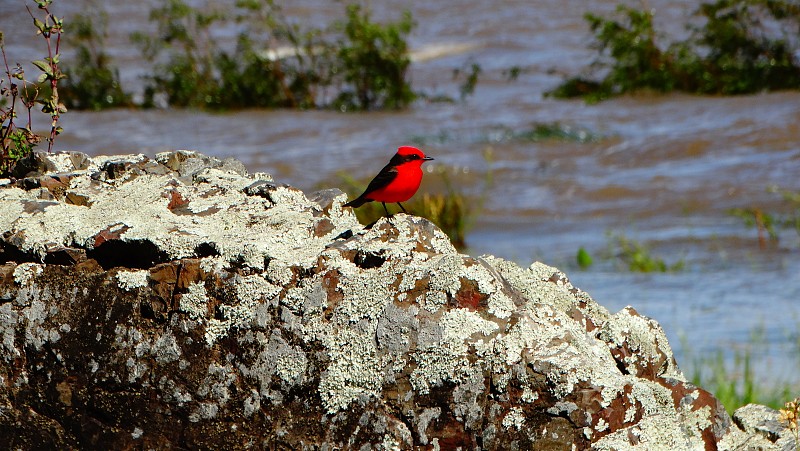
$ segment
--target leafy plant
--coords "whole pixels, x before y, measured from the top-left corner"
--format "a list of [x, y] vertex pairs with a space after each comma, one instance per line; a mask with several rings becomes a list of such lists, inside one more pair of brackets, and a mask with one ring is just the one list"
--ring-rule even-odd
[[463, 81], [459, 87], [460, 98], [462, 101], [467, 97], [473, 94], [476, 88], [482, 68], [477, 62], [468, 61], [463, 68], [458, 68], [453, 71], [453, 79], [457, 80], [463, 77]]
[[778, 234], [775, 228], [775, 220], [773, 215], [764, 212], [758, 208], [736, 208], [729, 211], [732, 216], [741, 218], [747, 227], [753, 227], [757, 228], [759, 246], [762, 248], [766, 247], [767, 242], [766, 237], [768, 236], [771, 242], [777, 243], [778, 239]]
[[[110, 58], [105, 52], [104, 43], [107, 36], [108, 18], [107, 14], [103, 10], [100, 14], [86, 15], [76, 15], [68, 28], [70, 35], [74, 36], [70, 41], [77, 46], [76, 63], [64, 69], [66, 78], [61, 89], [61, 94], [67, 107], [71, 109], [82, 109], [99, 110], [107, 108], [131, 106], [132, 102], [131, 96], [122, 90], [118, 69], [110, 66]], [[95, 20], [99, 20], [99, 24], [95, 26]]]
[[38, 84], [46, 83], [49, 87], [49, 91], [40, 98], [38, 96], [38, 88], [34, 87], [37, 94], [31, 97], [32, 101], [41, 105], [41, 111], [49, 115], [51, 119], [51, 127], [49, 136], [45, 138], [48, 143], [48, 152], [52, 151], [55, 138], [62, 130], [58, 123], [61, 114], [67, 111], [65, 105], [60, 102], [58, 91], [58, 82], [65, 77], [60, 68], [60, 55], [59, 51], [63, 29], [63, 20], [52, 14], [49, 8], [53, 0], [35, 0], [39, 10], [43, 11], [43, 21], [36, 17], [31, 10], [27, 8], [34, 22], [38, 34], [42, 35], [47, 46], [47, 56], [42, 60], [35, 60], [31, 63], [42, 72], [37, 79]]
[[771, 243], [777, 243], [779, 239], [778, 229], [783, 228], [794, 229], [800, 236], [800, 192], [780, 188], [776, 186], [769, 186], [768, 191], [772, 193], [780, 194], [782, 198], [783, 202], [778, 211], [774, 212], [768, 212], [763, 209], [758, 207], [746, 208], [735, 208], [728, 211], [730, 215], [740, 218], [747, 227], [753, 227], [757, 228], [759, 246], [762, 248], [766, 247], [768, 237]]
[[[688, 27], [691, 36], [686, 40], [666, 44], [653, 27], [654, 9], [640, 10], [622, 5], [617, 10], [621, 20], [605, 18], [589, 13], [585, 17], [595, 37], [594, 46], [599, 54], [588, 70], [589, 74], [568, 79], [548, 94], [560, 98], [583, 97], [591, 102], [628, 92], [643, 90], [666, 92], [675, 90], [703, 94], [743, 94], [765, 90], [800, 89], [800, 66], [795, 55], [799, 45], [791, 29], [796, 29], [800, 23], [800, 6], [788, 0], [717, 0], [712, 3], [703, 3], [694, 13], [702, 20], [703, 26]], [[601, 79], [592, 78], [591, 73], [604, 73]]]
[[369, 11], [356, 4], [347, 5], [347, 20], [343, 25], [343, 36], [339, 42], [338, 58], [341, 62], [343, 75], [346, 85], [334, 102], [334, 106], [342, 110], [383, 108], [394, 109], [404, 108], [417, 98], [405, 76], [410, 63], [405, 37], [413, 28], [414, 24], [410, 12], [405, 12], [402, 19], [398, 22], [382, 25], [372, 22]]
[[[48, 151], [51, 151], [56, 137], [62, 130], [58, 123], [61, 114], [66, 113], [66, 107], [59, 101], [58, 82], [65, 77], [60, 68], [60, 44], [63, 31], [63, 21], [48, 10], [53, 0], [36, 0], [35, 3], [42, 14], [39, 18], [26, 5], [38, 34], [42, 36], [47, 46], [47, 57], [31, 62], [41, 73], [35, 82], [28, 81], [23, 68], [20, 64], [10, 65], [5, 51], [3, 35], [0, 31], [0, 51], [2, 55], [5, 76], [0, 79], [0, 143], [0, 173], [8, 174], [18, 160], [30, 154], [35, 146], [45, 139], [48, 143]], [[41, 111], [50, 116], [51, 126], [49, 135], [44, 137], [32, 132], [32, 110], [37, 104], [41, 105]], [[18, 123], [20, 113], [26, 113], [27, 119], [23, 126]]]
[[627, 266], [630, 271], [635, 272], [667, 272], [678, 271], [682, 269], [684, 264], [682, 261], [669, 265], [662, 259], [652, 255], [650, 250], [645, 246], [638, 242], [630, 239], [622, 235], [612, 235], [610, 238], [611, 254]]
[[210, 36], [210, 25], [223, 19], [223, 14], [214, 12], [206, 13], [193, 8], [181, 0], [167, 0], [164, 5], [151, 11], [149, 18], [157, 24], [157, 38], [138, 32], [131, 36], [132, 40], [141, 47], [144, 57], [154, 63], [163, 52], [169, 52], [168, 61], [156, 64], [152, 75], [147, 76], [148, 83], [145, 88], [145, 106], [155, 105], [155, 97], [160, 94], [164, 95], [169, 105], [184, 107], [201, 107], [214, 105], [218, 89], [218, 77], [214, 70], [215, 58], [219, 51], [215, 42]]

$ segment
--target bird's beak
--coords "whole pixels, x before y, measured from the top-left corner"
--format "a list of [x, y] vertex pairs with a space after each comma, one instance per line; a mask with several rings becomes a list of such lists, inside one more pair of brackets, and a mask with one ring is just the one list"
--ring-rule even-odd
[[428, 161], [433, 160], [435, 159], [431, 157], [427, 157], [427, 156], [423, 158], [424, 161]]

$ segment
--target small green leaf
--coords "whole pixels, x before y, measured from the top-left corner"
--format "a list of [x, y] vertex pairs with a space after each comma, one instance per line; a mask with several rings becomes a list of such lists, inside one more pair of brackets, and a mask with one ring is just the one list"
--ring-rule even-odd
[[592, 258], [588, 252], [586, 251], [584, 247], [580, 247], [577, 254], [577, 263], [581, 269], [586, 269], [591, 266], [593, 262]]
[[44, 33], [47, 27], [42, 21], [37, 18], [32, 19], [34, 20], [35, 27], [39, 30], [39, 33]]
[[31, 63], [41, 70], [46, 73], [50, 70], [50, 66], [46, 61], [42, 60], [35, 60]]

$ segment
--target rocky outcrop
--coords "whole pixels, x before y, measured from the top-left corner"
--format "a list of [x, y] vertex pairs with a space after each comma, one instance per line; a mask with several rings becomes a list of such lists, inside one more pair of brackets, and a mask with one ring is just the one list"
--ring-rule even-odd
[[0, 281], [0, 434], [11, 449], [540, 449], [778, 449], [790, 439], [781, 429], [767, 428], [746, 413], [734, 423], [712, 394], [685, 381], [660, 325], [629, 307], [613, 315], [576, 287], [559, 270], [536, 262], [528, 268], [491, 256], [474, 257], [459, 254], [441, 231], [425, 219], [400, 214], [363, 228], [343, 205], [346, 196], [334, 189], [308, 196], [263, 174], [248, 175], [241, 163], [180, 151], [156, 155], [154, 160], [141, 155], [90, 158], [78, 153], [33, 156], [17, 180], [0, 181]]

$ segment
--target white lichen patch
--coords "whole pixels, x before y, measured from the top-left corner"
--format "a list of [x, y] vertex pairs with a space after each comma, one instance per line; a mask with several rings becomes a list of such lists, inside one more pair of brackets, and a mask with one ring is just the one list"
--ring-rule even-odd
[[131, 437], [135, 440], [136, 440], [142, 437], [144, 431], [141, 428], [137, 427], [136, 426], [131, 434]]
[[19, 318], [19, 314], [15, 311], [10, 303], [5, 303], [0, 306], [0, 327], [2, 350], [2, 357], [4, 361], [9, 362], [21, 355], [20, 351], [15, 344], [15, 332]]
[[442, 409], [438, 407], [433, 408], [425, 408], [418, 418], [417, 431], [420, 438], [420, 443], [423, 445], [427, 445], [429, 441], [427, 435], [427, 430], [431, 421], [437, 419], [441, 416]]
[[45, 321], [51, 313], [56, 313], [50, 310], [55, 308], [54, 306], [49, 308], [40, 298], [39, 296], [35, 296], [28, 306], [22, 309], [22, 317], [25, 322], [25, 341], [26, 345], [33, 346], [38, 352], [45, 343], [58, 341], [60, 336], [57, 329], [48, 329], [45, 327]]
[[218, 340], [227, 336], [232, 326], [231, 321], [229, 320], [220, 320], [216, 318], [211, 318], [206, 322], [204, 336], [207, 347], [212, 347]]
[[225, 406], [231, 398], [230, 388], [236, 380], [237, 374], [235, 370], [229, 365], [221, 365], [215, 362], [211, 362], [208, 367], [206, 375], [197, 392], [198, 399], [213, 400], [215, 405], [221, 406]]
[[705, 445], [700, 436], [688, 435], [680, 422], [678, 422], [673, 411], [673, 415], [660, 415], [646, 416], [633, 426], [619, 429], [599, 439], [592, 444], [592, 449], [602, 451], [623, 450], [653, 450], [657, 449], [672, 450], [705, 450]]
[[531, 389], [531, 387], [526, 385], [523, 389], [523, 394], [522, 392], [521, 399], [522, 401], [527, 403], [531, 403], [535, 401], [539, 398], [539, 394]]
[[440, 385], [446, 381], [458, 383], [467, 379], [471, 373], [480, 372], [481, 368], [473, 368], [466, 357], [469, 347], [464, 343], [456, 343], [451, 341], [416, 350], [412, 355], [413, 359], [416, 363], [416, 368], [411, 372], [410, 381], [416, 392], [423, 395], [429, 393], [432, 387]]
[[[97, 234], [105, 230], [118, 230], [122, 241], [150, 241], [172, 258], [192, 257], [200, 244], [212, 244], [224, 261], [243, 261], [257, 269], [262, 269], [267, 258], [290, 260], [287, 265], [299, 259], [309, 266], [330, 241], [314, 238], [310, 225], [314, 222], [311, 209], [313, 205], [299, 190], [281, 188], [276, 195], [285, 203], [275, 204], [259, 196], [249, 196], [241, 190], [254, 182], [254, 178], [214, 169], [206, 169], [196, 177], [196, 182], [188, 185], [173, 175], [157, 175], [145, 174], [97, 183], [87, 176], [73, 177], [71, 192], [88, 198], [90, 205], [79, 206], [57, 201], [43, 201], [33, 198], [30, 192], [12, 188], [0, 190], [0, 201], [9, 203], [0, 214], [0, 226], [12, 233], [19, 233], [21, 251], [44, 256], [48, 246], [58, 245], [93, 248]], [[176, 214], [168, 208], [176, 195], [185, 202], [188, 210], [199, 214]], [[92, 163], [95, 168], [112, 159], [107, 157], [96, 157]], [[143, 161], [144, 156], [122, 158], [126, 161]], [[342, 233], [345, 229], [341, 223], [335, 223], [336, 232]], [[32, 201], [41, 208], [29, 208]]]
[[329, 336], [323, 342], [330, 358], [331, 363], [321, 375], [319, 387], [319, 393], [324, 406], [330, 415], [346, 408], [352, 402], [362, 397], [377, 397], [383, 384], [382, 369], [384, 365], [375, 347], [373, 337], [350, 329], [341, 329], [336, 333]]
[[308, 364], [306, 356], [300, 349], [294, 348], [290, 348], [285, 352], [278, 354], [276, 364], [276, 373], [282, 381], [288, 384], [295, 385], [300, 383], [305, 372]]
[[169, 363], [179, 360], [181, 356], [181, 349], [174, 335], [170, 329], [167, 329], [167, 331], [157, 338], [152, 346], [151, 351], [158, 363]]
[[396, 264], [386, 263], [374, 271], [360, 271], [355, 269], [354, 265], [350, 265], [350, 271], [343, 265], [339, 267], [344, 271], [343, 275], [339, 280], [339, 287], [343, 295], [343, 299], [336, 309], [336, 316], [337, 322], [341, 321], [356, 322], [363, 318], [376, 319], [384, 309], [386, 305], [394, 299], [396, 292], [391, 285], [396, 281], [398, 269]]
[[187, 292], [181, 296], [179, 307], [181, 311], [186, 313], [193, 319], [202, 321], [208, 314], [208, 298], [205, 286], [201, 283], [191, 283], [187, 288]]
[[513, 429], [518, 431], [522, 429], [525, 425], [525, 417], [523, 412], [520, 407], [512, 407], [509, 411], [503, 418], [502, 422], [502, 426], [506, 429]]
[[694, 410], [691, 404], [684, 404], [681, 408], [679, 412], [685, 423], [695, 427], [693, 428], [687, 428], [691, 431], [696, 431], [699, 435], [699, 431], [704, 430], [712, 425], [711, 419], [712, 417], [712, 412], [711, 407], [707, 405], [695, 410]]
[[34, 278], [41, 274], [43, 271], [42, 265], [35, 263], [21, 263], [14, 269], [13, 274], [14, 281], [18, 284], [24, 286], [33, 282]]
[[148, 285], [149, 271], [145, 270], [119, 270], [116, 275], [118, 286], [124, 290], [128, 291], [132, 291], [139, 288], [147, 287]]
[[496, 323], [483, 319], [480, 315], [475, 312], [463, 308], [450, 310], [445, 312], [440, 321], [442, 329], [442, 340], [449, 342], [459, 342], [467, 340], [476, 334], [487, 336], [496, 331], [499, 327]]

